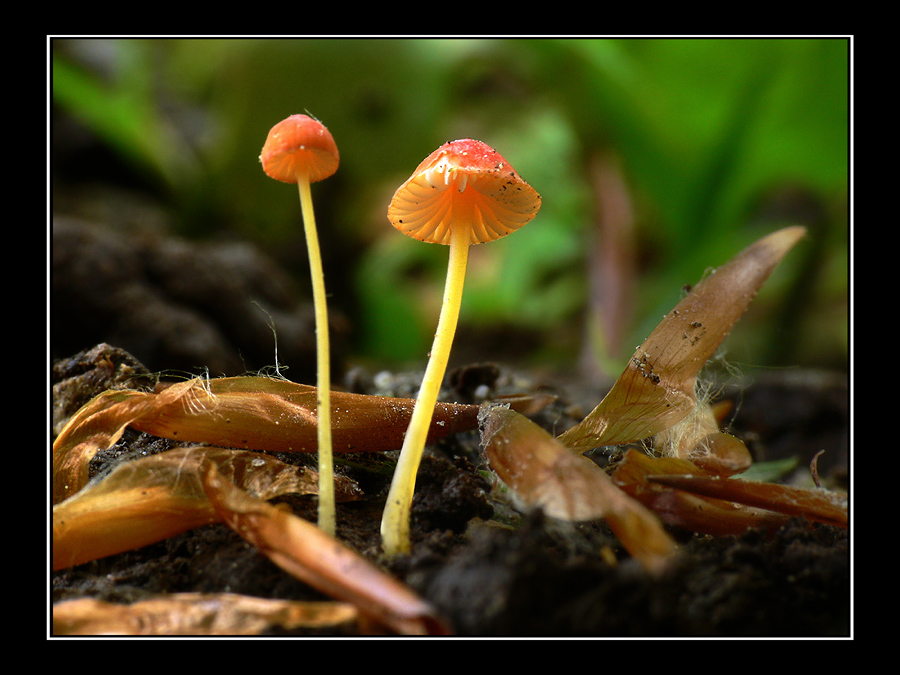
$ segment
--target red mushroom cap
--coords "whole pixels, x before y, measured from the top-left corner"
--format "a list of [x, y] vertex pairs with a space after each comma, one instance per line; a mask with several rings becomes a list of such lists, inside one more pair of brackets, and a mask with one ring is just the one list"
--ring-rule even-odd
[[274, 179], [289, 183], [296, 183], [305, 176], [311, 183], [323, 180], [336, 172], [339, 162], [339, 153], [332, 135], [322, 123], [306, 115], [297, 114], [289, 117], [272, 127], [265, 142], [260, 158], [265, 173]]
[[426, 158], [394, 195], [388, 211], [388, 217], [393, 226], [408, 236], [425, 242], [450, 244], [450, 230], [457, 227], [470, 228], [470, 244], [482, 243], [503, 237], [520, 228], [534, 218], [541, 205], [540, 195], [520, 177], [499, 153], [482, 142], [470, 139], [447, 142]]

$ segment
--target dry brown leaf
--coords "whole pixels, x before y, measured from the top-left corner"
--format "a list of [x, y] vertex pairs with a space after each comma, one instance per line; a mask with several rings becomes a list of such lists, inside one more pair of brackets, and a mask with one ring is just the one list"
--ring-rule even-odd
[[697, 452], [689, 455], [692, 462], [712, 475], [729, 476], [742, 473], [752, 466], [752, 457], [745, 443], [736, 437], [724, 432], [713, 432], [704, 437], [694, 446], [702, 448], [702, 452]]
[[203, 486], [210, 501], [228, 525], [285, 571], [336, 599], [354, 604], [361, 613], [375, 622], [401, 634], [422, 635], [448, 634], [448, 628], [437, 616], [433, 608], [406, 586], [382, 571], [357, 553], [305, 520], [250, 495], [236, 487], [219, 473], [214, 464], [210, 463], [203, 468]]
[[658, 434], [686, 417], [696, 406], [696, 381], [701, 369], [719, 346], [755, 296], [759, 288], [786, 254], [805, 233], [805, 228], [798, 226], [783, 229], [764, 237], [704, 278], [663, 320], [633, 355], [625, 370], [608, 394], [583, 421], [560, 436], [559, 440], [571, 449], [584, 452], [595, 447], [633, 442]]
[[112, 635], [157, 636], [195, 635], [204, 636], [237, 636], [258, 635], [267, 629], [278, 628], [289, 630], [301, 628], [314, 629], [334, 629], [357, 624], [359, 617], [356, 608], [347, 603], [276, 600], [231, 594], [180, 593], [141, 601], [130, 604], [118, 604], [86, 598], [65, 601], [53, 604], [52, 635]]
[[725, 500], [703, 497], [665, 487], [658, 483], [648, 480], [649, 476], [658, 477], [664, 475], [708, 475], [705, 471], [690, 461], [671, 457], [652, 457], [641, 451], [629, 449], [612, 475], [613, 481], [625, 492], [654, 512], [666, 523], [694, 532], [719, 536], [738, 534], [751, 527], [780, 526], [789, 519], [783, 514], [745, 506]]
[[[208, 447], [191, 447], [175, 449], [148, 457], [121, 463], [107, 475], [93, 482], [73, 496], [53, 507], [53, 570], [60, 569], [153, 543], [220, 519], [204, 493], [199, 474], [201, 461], [213, 461], [221, 472], [247, 490], [265, 500], [286, 493], [317, 494], [317, 474], [312, 470], [289, 465], [261, 453]], [[359, 488], [346, 477], [338, 476], [336, 480], [336, 497], [339, 502], [359, 498]]]
[[533, 422], [506, 407], [484, 405], [479, 417], [483, 447], [493, 470], [527, 505], [541, 508], [552, 517], [573, 521], [604, 519], [631, 555], [638, 560], [651, 572], [660, 573], [676, 550], [676, 545], [653, 514], [616, 487], [606, 473], [587, 458], [571, 451]]
[[[201, 381], [202, 386], [184, 387], [189, 396], [161, 392], [159, 396], [174, 399], [170, 405], [160, 405], [152, 415], [145, 415], [133, 423], [134, 428], [157, 436], [248, 449], [290, 452], [317, 452], [316, 388], [279, 379], [256, 377], [241, 377]], [[415, 400], [331, 391], [333, 444], [335, 452], [379, 451], [399, 449]], [[435, 423], [429, 433], [429, 442], [458, 431], [475, 428], [477, 424], [477, 407], [457, 404], [439, 403], [435, 412]]]
[[52, 450], [52, 484], [53, 504], [58, 503], [74, 494], [88, 483], [89, 476], [89, 462], [98, 450], [110, 447], [118, 441], [128, 424], [146, 409], [147, 393], [125, 390], [107, 390], [94, 398], [73, 415], [54, 442]]
[[724, 500], [784, 514], [788, 516], [801, 516], [811, 520], [845, 528], [848, 524], [847, 497], [842, 494], [821, 489], [809, 489], [783, 485], [713, 476], [679, 475], [649, 475], [647, 481], [701, 496]]
[[[112, 446], [128, 426], [157, 436], [188, 442], [264, 451], [313, 452], [317, 450], [316, 388], [279, 379], [256, 377], [194, 379], [169, 386], [156, 393], [119, 390], [103, 392], [79, 410], [70, 420], [53, 444], [53, 500], [57, 503], [74, 494], [88, 482], [88, 463], [98, 450]], [[416, 400], [331, 392], [334, 452], [393, 450], [400, 447]], [[438, 403], [428, 437], [429, 444], [455, 432], [476, 429], [478, 406]], [[533, 400], [522, 396], [517, 405], [531, 405]]]

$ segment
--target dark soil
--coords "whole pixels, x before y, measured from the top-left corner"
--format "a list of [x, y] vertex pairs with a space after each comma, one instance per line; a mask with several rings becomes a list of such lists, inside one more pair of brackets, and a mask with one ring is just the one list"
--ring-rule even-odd
[[[413, 509], [413, 554], [388, 564], [379, 557], [379, 521], [396, 453], [343, 455], [337, 470], [355, 479], [366, 494], [363, 500], [338, 505], [338, 537], [403, 580], [435, 606], [457, 636], [850, 636], [850, 544], [847, 530], [795, 520], [773, 532], [752, 530], [733, 537], [713, 537], [672, 530], [684, 550], [663, 578], [652, 578], [628, 556], [602, 521], [574, 525], [552, 521], [539, 512], [519, 513], [493, 489], [479, 451], [475, 432], [451, 437], [428, 451], [419, 474]], [[143, 548], [51, 574], [52, 601], [83, 597], [128, 602], [174, 592], [227, 592], [282, 599], [323, 599], [319, 593], [282, 571], [224, 525], [209, 525]], [[844, 378], [811, 376], [758, 383], [742, 390], [732, 429], [750, 440], [755, 453], [768, 459], [795, 455], [808, 476], [808, 459], [820, 449], [827, 450], [819, 469], [824, 481], [847, 481], [847, 392]], [[53, 372], [55, 423], [92, 395], [109, 386], [147, 386], [153, 379], [137, 359], [115, 348], [104, 345], [56, 363]], [[453, 373], [448, 396], [456, 400], [546, 388], [538, 382], [498, 366], [479, 364]], [[128, 431], [123, 443], [94, 459], [97, 472], [118, 457], [165, 450], [175, 443]], [[534, 419], [555, 431], [574, 422], [571, 411], [585, 402], [558, 382], [552, 389], [558, 400]], [[297, 514], [315, 522], [314, 498], [287, 499]], [[366, 391], [374, 386], [370, 377], [358, 371], [346, 380], [350, 388]], [[390, 380], [397, 394], [415, 386], [415, 380], [397, 376]]]

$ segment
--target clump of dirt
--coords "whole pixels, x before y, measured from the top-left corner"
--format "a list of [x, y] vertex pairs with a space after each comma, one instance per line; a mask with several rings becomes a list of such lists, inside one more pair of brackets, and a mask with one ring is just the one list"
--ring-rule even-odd
[[[105, 225], [68, 216], [54, 215], [52, 231], [51, 354], [56, 359], [65, 358], [88, 345], [106, 341], [135, 355], [152, 371], [192, 372], [201, 366], [214, 376], [235, 375], [270, 366], [274, 349], [283, 362], [295, 364], [291, 375], [301, 381], [315, 381], [315, 338], [313, 309], [287, 273], [260, 249], [242, 241], [195, 242], [133, 228]], [[335, 309], [330, 314], [333, 357], [337, 363], [346, 348], [346, 319]]]
[[[493, 479], [480, 454], [476, 432], [450, 437], [427, 451], [419, 473], [412, 515], [412, 554], [390, 562], [381, 559], [378, 536], [381, 515], [397, 453], [363, 453], [341, 456], [336, 470], [356, 480], [367, 496], [362, 500], [338, 505], [338, 538], [406, 582], [434, 606], [459, 636], [844, 636], [850, 633], [850, 544], [847, 530], [796, 519], [773, 532], [750, 530], [739, 536], [714, 537], [673, 530], [683, 550], [662, 578], [653, 578], [628, 556], [602, 521], [576, 524], [556, 522], [538, 511], [520, 512]], [[83, 597], [129, 603], [159, 594], [182, 592], [227, 592], [282, 599], [326, 599], [318, 592], [284, 572], [221, 523], [198, 528], [153, 545], [52, 573], [52, 601]], [[102, 346], [69, 360], [57, 370], [54, 407], [66, 410], [65, 392], [106, 388], [119, 379], [86, 375], [97, 369], [146, 377], [145, 369], [115, 347]], [[454, 399], [523, 391], [528, 378], [493, 365], [475, 365], [451, 376]], [[113, 452], [100, 454], [95, 461], [97, 472], [120, 458], [161, 451], [176, 444], [130, 431]], [[557, 390], [558, 400], [537, 418], [547, 424], [559, 424], [571, 399], [563, 386]], [[316, 499], [309, 497], [283, 498], [295, 513], [315, 522]], [[280, 454], [278, 458], [298, 462], [315, 461], [301, 455]], [[355, 388], [371, 387], [371, 378], [355, 377]], [[841, 449], [841, 430], [830, 449]], [[83, 386], [63, 386], [75, 376]], [[784, 387], [775, 398], [783, 404]]]

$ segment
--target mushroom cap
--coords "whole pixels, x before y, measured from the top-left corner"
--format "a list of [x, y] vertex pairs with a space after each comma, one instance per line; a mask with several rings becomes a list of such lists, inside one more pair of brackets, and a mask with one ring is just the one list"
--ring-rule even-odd
[[339, 153], [332, 135], [322, 123], [306, 115], [298, 114], [289, 117], [272, 127], [268, 135], [260, 156], [263, 169], [267, 175], [277, 180], [289, 183], [296, 183], [305, 176], [311, 182], [320, 181], [336, 173], [339, 162]]
[[540, 195], [516, 173], [508, 162], [492, 148], [480, 141], [469, 139], [447, 142], [429, 155], [395, 193], [388, 210], [388, 218], [394, 227], [412, 238], [431, 243], [449, 244], [451, 228], [464, 227], [471, 230], [470, 244], [482, 243], [503, 237], [520, 228], [534, 218], [541, 205]]

